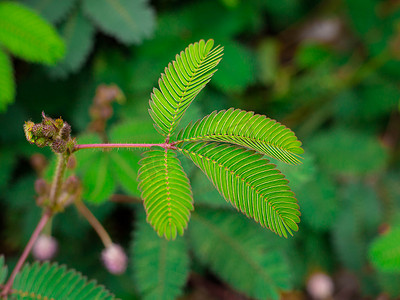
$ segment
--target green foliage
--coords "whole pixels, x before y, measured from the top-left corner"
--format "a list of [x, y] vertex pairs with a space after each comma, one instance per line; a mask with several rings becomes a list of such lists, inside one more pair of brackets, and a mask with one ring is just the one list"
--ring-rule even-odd
[[141, 166], [138, 177], [140, 190], [141, 190], [148, 221], [156, 231], [159, 236], [163, 236], [167, 239], [175, 239], [178, 233], [182, 236], [184, 230], [187, 226], [190, 217], [190, 213], [193, 209], [193, 202], [192, 193], [188, 179], [174, 151], [161, 150], [151, 150], [144, 153], [143, 158], [140, 162]]
[[94, 299], [117, 299], [102, 286], [97, 285], [95, 281], [89, 281], [79, 273], [73, 270], [68, 270], [65, 266], [61, 266], [47, 262], [43, 264], [37, 262], [31, 265], [27, 263], [17, 275], [14, 282], [11, 299], [40, 299], [44, 298], [53, 299], [77, 299], [81, 300], [85, 299], [89, 300]]
[[0, 285], [2, 285], [5, 281], [7, 277], [8, 269], [6, 265], [5, 264], [4, 257], [2, 254], [0, 257]]
[[0, 47], [0, 113], [6, 110], [7, 105], [13, 101], [15, 96], [15, 86], [13, 70], [11, 59]]
[[36, 11], [47, 20], [53, 24], [57, 23], [66, 17], [67, 14], [71, 11], [73, 7], [77, 0], [65, 0], [61, 1], [55, 0], [23, 0], [22, 2]]
[[287, 237], [287, 233], [291, 234], [292, 230], [297, 231], [298, 227], [297, 223], [300, 221], [297, 201], [293, 193], [288, 186], [284, 175], [258, 153], [238, 146], [221, 144], [213, 142], [207, 143], [193, 143], [189, 142], [182, 146], [179, 150], [188, 157], [204, 172], [217, 188], [221, 195], [235, 207], [243, 213], [252, 218], [262, 226], [267, 228], [280, 235]]
[[189, 229], [189, 237], [192, 249], [199, 260], [211, 268], [212, 271], [228, 283], [234, 286], [240, 291], [245, 293], [250, 297], [258, 299], [279, 299], [279, 290], [290, 288], [288, 277], [289, 270], [285, 260], [281, 253], [273, 248], [273, 238], [267, 238], [257, 227], [250, 223], [245, 219], [232, 212], [226, 211], [217, 211], [197, 209], [193, 214], [191, 223]]
[[180, 131], [177, 137], [178, 142], [189, 142], [205, 141], [226, 142], [249, 148], [284, 162], [291, 164], [300, 164], [299, 155], [304, 152], [300, 143], [292, 131], [279, 123], [264, 116], [241, 110], [232, 108], [227, 111], [223, 110], [219, 112], [215, 111], [201, 120], [196, 121], [193, 125], [189, 124], [185, 129]]
[[0, 44], [10, 51], [14, 55], [23, 59], [34, 62], [39, 62], [52, 65], [62, 58], [65, 52], [65, 46], [63, 42], [57, 34], [53, 27], [32, 11], [24, 6], [14, 2], [6, 1], [0, 3]]
[[370, 246], [369, 253], [370, 260], [377, 269], [384, 272], [393, 272], [400, 273], [400, 246], [399, 242], [400, 236], [400, 227], [393, 227], [390, 231], [383, 235], [375, 239]]
[[131, 264], [133, 271], [133, 281], [143, 299], [148, 300], [152, 299], [157, 300], [177, 299], [182, 293], [189, 271], [189, 257], [185, 240], [179, 236], [173, 241], [169, 241], [159, 238], [152, 228], [147, 223], [145, 213], [139, 213], [138, 220], [133, 235], [134, 241], [131, 245]]
[[213, 48], [214, 40], [202, 41], [189, 45], [186, 49], [176, 56], [176, 60], [165, 69], [165, 74], [162, 74], [159, 83], [159, 89], [154, 88], [151, 97], [149, 112], [160, 133], [169, 138], [175, 130], [187, 108], [202, 89], [208, 82], [216, 70], [214, 69], [221, 59], [223, 48], [218, 46]]
[[155, 20], [154, 13], [148, 5], [146, 0], [116, 0], [112, 1], [104, 0], [83, 0], [83, 9], [86, 15], [104, 32], [113, 36], [123, 43], [128, 45], [141, 43], [144, 38], [149, 38], [153, 31], [155, 24]]

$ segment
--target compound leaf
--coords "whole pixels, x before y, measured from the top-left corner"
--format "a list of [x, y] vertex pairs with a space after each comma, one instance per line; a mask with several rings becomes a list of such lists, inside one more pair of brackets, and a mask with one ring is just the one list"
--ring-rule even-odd
[[187, 226], [191, 211], [193, 210], [193, 201], [191, 188], [187, 177], [174, 151], [169, 151], [162, 149], [158, 150], [150, 150], [144, 153], [140, 165], [138, 180], [147, 215], [147, 220], [157, 232], [159, 236], [163, 236], [167, 239], [175, 239], [178, 233], [182, 236], [184, 230]]
[[189, 158], [204, 172], [217, 188], [221, 195], [235, 207], [247, 216], [252, 218], [262, 226], [268, 228], [279, 235], [287, 237], [287, 233], [291, 234], [292, 230], [297, 231], [298, 227], [297, 223], [300, 221], [297, 201], [289, 187], [288, 182], [280, 171], [266, 159], [262, 158], [261, 154], [235, 145], [221, 144], [214, 142], [204, 143], [197, 143], [189, 142], [177, 149]]
[[148, 0], [83, 0], [83, 10], [102, 31], [113, 36], [123, 43], [128, 45], [141, 43], [143, 39], [150, 37], [152, 35], [155, 25], [155, 17], [153, 11], [148, 4]]
[[253, 298], [260, 299], [279, 299], [279, 291], [290, 288], [289, 283], [289, 268], [282, 254], [273, 248], [274, 242], [263, 234], [257, 226], [233, 212], [218, 210], [197, 209], [193, 214], [188, 234], [190, 245], [199, 260], [209, 266], [211, 270], [235, 288]]
[[189, 45], [186, 49], [176, 56], [176, 60], [169, 64], [165, 69], [165, 74], [162, 74], [159, 80], [159, 89], [154, 88], [151, 96], [149, 113], [154, 121], [159, 132], [168, 138], [172, 135], [188, 107], [197, 95], [210, 80], [216, 70], [214, 69], [221, 60], [223, 48], [218, 46], [213, 48], [214, 40], [201, 41]]
[[34, 62], [39, 62], [47, 64], [54, 64], [64, 56], [65, 51], [65, 47], [64, 43], [52, 26], [34, 12], [22, 5], [15, 2], [6, 1], [0, 3], [0, 43], [14, 55], [26, 60]]
[[193, 124], [189, 124], [185, 129], [181, 130], [177, 136], [178, 142], [197, 141], [207, 141], [226, 142], [249, 148], [261, 153], [290, 164], [300, 164], [299, 155], [304, 152], [301, 147], [301, 143], [290, 129], [267, 117], [238, 109], [232, 108], [228, 110], [216, 111]]
[[32, 265], [26, 264], [16, 276], [13, 286], [13, 291], [11, 295], [11, 299], [67, 299], [71, 300], [78, 299], [97, 299], [102, 300], [117, 299], [113, 295], [102, 286], [97, 285], [95, 281], [89, 281], [79, 273], [74, 270], [67, 270], [66, 266], [61, 266], [47, 262], [43, 264], [37, 262]]
[[0, 47], [0, 112], [4, 112], [8, 104], [14, 100], [15, 94], [15, 86], [13, 70], [12, 63], [10, 58]]
[[159, 300], [177, 299], [181, 294], [189, 273], [189, 256], [186, 243], [182, 237], [178, 237], [173, 241], [168, 241], [159, 237], [146, 222], [144, 213], [140, 213], [134, 233], [134, 239], [131, 246], [131, 252], [132, 258], [131, 263], [133, 270], [133, 276], [134, 282], [140, 294], [144, 300]]

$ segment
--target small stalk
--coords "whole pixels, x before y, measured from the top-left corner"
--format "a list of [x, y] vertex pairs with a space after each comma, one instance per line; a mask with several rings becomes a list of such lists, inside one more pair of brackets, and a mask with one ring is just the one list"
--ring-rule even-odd
[[11, 290], [15, 277], [22, 267], [28, 256], [35, 242], [40, 234], [47, 223], [51, 218], [53, 214], [51, 210], [47, 209], [43, 214], [32, 235], [30, 239], [18, 261], [15, 267], [3, 289], [0, 295], [3, 297], [7, 297], [7, 296]]
[[93, 228], [97, 233], [105, 247], [106, 248], [112, 245], [113, 244], [111, 239], [109, 235], [102, 225], [92, 213], [85, 205], [81, 200], [78, 200], [74, 202], [78, 210], [87, 220]]
[[49, 197], [50, 203], [54, 206], [56, 203], [57, 197], [59, 193], [62, 181], [63, 176], [65, 171], [67, 161], [69, 157], [63, 154], [57, 154], [57, 164], [56, 169], [51, 186], [50, 194]]
[[175, 150], [176, 148], [173, 144], [169, 143], [149, 144], [139, 144], [119, 143], [105, 143], [103, 144], [85, 144], [75, 145], [74, 150], [75, 151], [77, 151], [81, 149], [93, 149], [100, 148], [104, 149], [115, 148], [149, 148], [155, 146], [161, 147], [165, 149], [171, 149]]

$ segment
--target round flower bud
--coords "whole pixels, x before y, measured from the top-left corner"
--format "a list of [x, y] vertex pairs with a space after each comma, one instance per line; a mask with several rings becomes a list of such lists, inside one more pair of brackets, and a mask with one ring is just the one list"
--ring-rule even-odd
[[49, 142], [45, 139], [47, 138], [41, 137], [35, 140], [35, 144], [39, 147], [45, 147], [48, 143]]
[[34, 126], [33, 124], [32, 131], [33, 135], [37, 137], [41, 137], [43, 134], [43, 128], [42, 124], [35, 124]]
[[42, 126], [43, 130], [43, 135], [48, 138], [51, 138], [56, 135], [57, 131], [54, 127], [53, 125], [44, 125]]
[[60, 132], [61, 138], [65, 140], [68, 140], [70, 137], [71, 130], [71, 126], [66, 122], [64, 122], [64, 124]]
[[314, 273], [309, 279], [307, 283], [307, 290], [310, 295], [313, 299], [326, 299], [332, 296], [334, 289], [334, 285], [332, 279], [327, 275], [323, 273], [317, 272], [319, 273]]
[[65, 190], [70, 194], [74, 194], [79, 187], [80, 185], [79, 179], [74, 175], [72, 175], [68, 177], [65, 182], [64, 185]]
[[47, 190], [47, 184], [45, 180], [41, 178], [40, 178], [36, 180], [34, 186], [36, 193], [40, 196], [42, 196], [46, 194]]
[[101, 254], [103, 262], [106, 268], [110, 273], [115, 274], [120, 274], [124, 273], [127, 267], [127, 257], [122, 247], [116, 244], [112, 244], [112, 245], [104, 249]]
[[56, 139], [52, 144], [52, 148], [54, 152], [59, 153], [64, 153], [66, 150], [66, 142], [64, 140], [60, 139]]
[[57, 252], [58, 244], [55, 238], [45, 234], [41, 234], [36, 241], [33, 247], [32, 252], [33, 256], [38, 260], [44, 261], [45, 260], [49, 260], [54, 257], [55, 253]]

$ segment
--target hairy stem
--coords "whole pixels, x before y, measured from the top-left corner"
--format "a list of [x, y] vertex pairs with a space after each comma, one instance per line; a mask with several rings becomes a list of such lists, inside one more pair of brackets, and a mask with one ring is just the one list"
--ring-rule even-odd
[[81, 200], [78, 200], [74, 202], [78, 210], [87, 220], [93, 228], [97, 233], [106, 248], [112, 245], [112, 241], [109, 235], [102, 225], [92, 213], [85, 205]]
[[64, 157], [66, 156], [62, 154], [57, 154], [57, 164], [56, 169], [51, 186], [51, 188], [49, 198], [51, 204], [54, 205], [56, 204], [57, 197], [60, 190], [61, 185], [68, 157]]
[[111, 148], [149, 148], [155, 146], [161, 147], [165, 149], [175, 149], [177, 148], [173, 146], [173, 144], [166, 142], [167, 143], [151, 144], [139, 144], [119, 143], [114, 143], [94, 144], [81, 144], [75, 145], [74, 151], [77, 151], [81, 149], [93, 149], [100, 148], [104, 149]]
[[11, 289], [15, 278], [17, 274], [20, 270], [29, 254], [36, 240], [43, 229], [53, 214], [51, 210], [47, 209], [43, 214], [32, 235], [30, 239], [18, 261], [15, 267], [3, 289], [3, 290], [0, 295], [3, 297], [7, 297], [7, 296]]

